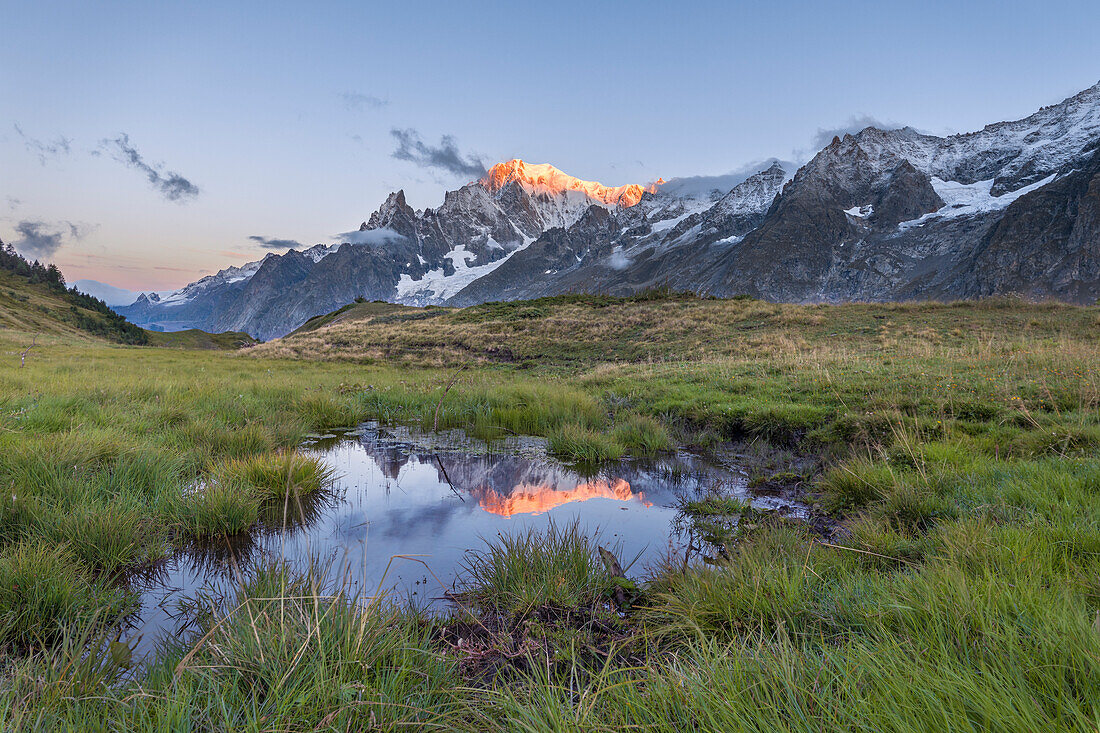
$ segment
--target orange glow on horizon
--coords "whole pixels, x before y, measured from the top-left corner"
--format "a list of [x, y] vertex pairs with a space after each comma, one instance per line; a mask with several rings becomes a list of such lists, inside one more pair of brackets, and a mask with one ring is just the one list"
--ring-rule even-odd
[[652, 503], [645, 500], [643, 492], [634, 493], [628, 482], [622, 479], [616, 479], [612, 482], [598, 481], [581, 484], [572, 489], [564, 490], [557, 490], [548, 485], [528, 486], [519, 485], [506, 496], [488, 487], [478, 487], [469, 492], [478, 499], [479, 506], [486, 511], [500, 516], [509, 517], [515, 514], [540, 514], [567, 503], [581, 502], [596, 498], [604, 498], [626, 501], [637, 499], [646, 507], [651, 507]]

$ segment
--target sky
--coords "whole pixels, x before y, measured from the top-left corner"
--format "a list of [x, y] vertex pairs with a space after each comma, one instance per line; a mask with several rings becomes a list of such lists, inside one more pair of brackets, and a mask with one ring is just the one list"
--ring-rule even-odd
[[56, 262], [70, 281], [87, 278], [134, 290], [164, 290], [298, 244], [331, 243], [369, 217], [391, 190], [403, 189], [414, 208], [439, 205], [444, 192], [474, 179], [480, 166], [517, 157], [610, 185], [731, 172], [770, 157], [805, 161], [834, 132], [871, 124], [912, 126], [936, 134], [971, 131], [1061, 100], [1100, 81], [1100, 3], [1090, 0], [1031, 2], [683, 2], [422, 3], [418, 2], [69, 2], [0, 0], [0, 239], [15, 243], [27, 254]]

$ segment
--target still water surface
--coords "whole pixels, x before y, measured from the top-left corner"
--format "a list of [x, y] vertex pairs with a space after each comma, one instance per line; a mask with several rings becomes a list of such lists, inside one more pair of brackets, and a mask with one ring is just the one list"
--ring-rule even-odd
[[[638, 559], [629, 574], [634, 577], [672, 552], [682, 555], [686, 540], [678, 530], [679, 503], [717, 491], [752, 501], [758, 507], [798, 514], [801, 508], [776, 497], [752, 496], [738, 466], [682, 452], [657, 460], [613, 462], [588, 475], [550, 458], [541, 439], [515, 438], [487, 445], [456, 431], [428, 434], [368, 424], [356, 430], [313, 438], [302, 449], [320, 455], [339, 475], [333, 488], [303, 503], [274, 508], [264, 526], [236, 538], [180, 551], [145, 575], [132, 579], [141, 594], [142, 606], [126, 636], [140, 653], [152, 650], [160, 639], [187, 633], [191, 614], [181, 612], [189, 598], [228, 598], [261, 561], [284, 560], [297, 568], [320, 562], [367, 596], [381, 589], [427, 607], [452, 587], [468, 551], [499, 535], [577, 522], [587, 533], [595, 533], [625, 561]], [[396, 555], [416, 555], [424, 563], [400, 558]]]

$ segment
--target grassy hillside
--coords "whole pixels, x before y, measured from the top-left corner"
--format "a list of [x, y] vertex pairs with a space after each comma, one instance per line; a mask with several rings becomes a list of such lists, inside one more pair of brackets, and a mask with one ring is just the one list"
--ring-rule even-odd
[[82, 339], [100, 339], [129, 344], [143, 344], [147, 342], [146, 332], [113, 312], [100, 301], [85, 295], [43, 282], [32, 282], [26, 277], [5, 269], [0, 269], [0, 329], [31, 334], [71, 337]]
[[40, 342], [68, 343], [74, 341], [105, 341], [125, 344], [187, 349], [235, 350], [258, 343], [254, 338], [242, 332], [209, 333], [195, 329], [175, 332], [148, 331], [133, 325], [104, 307], [87, 307], [87, 297], [32, 283], [7, 271], [0, 270], [0, 333], [7, 332], [10, 343], [26, 348], [37, 334]]
[[248, 334], [241, 332], [225, 332], [214, 334], [196, 329], [187, 330], [170, 332], [147, 331], [148, 345], [153, 346], [171, 348], [211, 350], [235, 350], [260, 343]]
[[316, 331], [327, 326], [358, 321], [366, 319], [371, 320], [379, 319], [384, 323], [389, 318], [398, 317], [407, 313], [420, 313], [421, 309], [380, 301], [358, 301], [348, 304], [330, 313], [314, 316], [293, 332], [294, 336]]
[[101, 340], [130, 345], [147, 345], [191, 349], [214, 349], [231, 350], [253, 345], [258, 342], [247, 334], [235, 332], [211, 334], [196, 329], [167, 333], [148, 331], [128, 322], [98, 299], [66, 287], [60, 272], [56, 267], [31, 263], [0, 241], [0, 333], [7, 332], [9, 340], [25, 348], [40, 337], [44, 342], [87, 341]]
[[463, 309], [401, 307], [374, 303], [351, 305], [332, 314], [317, 317], [289, 336], [260, 346], [251, 353], [264, 356], [385, 363], [394, 360], [424, 366], [446, 366], [465, 362], [509, 364], [520, 368], [561, 367], [587, 368], [597, 363], [704, 361], [743, 355], [773, 356], [816, 352], [824, 346], [874, 355], [888, 352], [894, 344], [923, 345], [927, 350], [971, 348], [986, 336], [996, 339], [1010, 337], [1021, 343], [1090, 339], [1096, 332], [1099, 310], [1003, 299], [980, 302], [828, 305], [799, 306], [744, 299], [722, 300], [660, 292], [625, 298], [573, 295], [518, 302], [484, 304]]
[[[292, 336], [236, 354], [111, 346], [60, 333], [0, 379], [0, 485], [12, 490], [0, 509], [0, 714], [4, 730], [65, 729], [337, 730], [423, 728], [500, 731], [743, 730], [931, 731], [1096, 730], [1100, 704], [1100, 309], [1000, 301], [938, 305], [781, 306], [751, 301], [714, 301], [667, 295], [630, 299], [571, 297], [453, 310], [359, 304]], [[424, 618], [398, 602], [372, 603], [353, 592], [324, 596], [310, 576], [278, 569], [242, 589], [230, 617], [206, 617], [200, 635], [179, 640], [150, 669], [128, 670], [124, 651], [93, 643], [104, 618], [127, 609], [128, 587], [108, 580], [204, 537], [227, 538], [252, 526], [275, 485], [317, 490], [325, 469], [286, 456], [308, 433], [371, 419], [432, 426], [439, 405], [439, 423], [489, 437], [511, 432], [547, 436], [552, 450], [570, 460], [656, 452], [676, 443], [737, 452], [752, 470], [754, 485], [799, 488], [822, 520], [808, 525], [753, 514], [718, 496], [684, 516], [706, 534], [718, 516], [729, 527], [709, 565], [670, 563], [650, 577], [613, 578], [590, 539], [565, 526], [548, 535], [500, 538], [470, 558], [462, 610], [450, 618]], [[0, 352], [19, 344], [0, 330]]]

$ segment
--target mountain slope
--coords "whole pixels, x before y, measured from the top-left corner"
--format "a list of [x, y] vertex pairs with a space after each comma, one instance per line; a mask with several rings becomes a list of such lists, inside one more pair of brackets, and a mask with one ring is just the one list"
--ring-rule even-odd
[[18, 332], [24, 335], [43, 334], [70, 336], [83, 339], [98, 338], [125, 344], [143, 344], [147, 342], [146, 332], [125, 320], [101, 301], [67, 286], [58, 267], [27, 261], [10, 246], [0, 241], [0, 331]]
[[465, 306], [489, 300], [534, 298], [565, 292], [603, 292], [622, 295], [658, 286], [669, 286], [685, 290], [695, 289], [700, 265], [711, 260], [761, 223], [788, 176], [782, 166], [775, 162], [765, 170], [752, 175], [714, 202], [668, 196], [662, 190], [646, 194], [634, 208], [611, 212], [593, 208], [572, 227], [552, 229], [491, 274], [478, 279], [447, 302], [452, 305]]
[[1016, 291], [1032, 297], [1054, 297], [1081, 303], [1096, 302], [1100, 295], [1100, 143], [1095, 152], [1084, 165], [1053, 182], [1014, 201], [982, 241], [972, 267], [962, 273], [957, 287], [969, 295], [986, 296], [1004, 292], [1006, 283], [1011, 283]]
[[[763, 223], [724, 257], [711, 263], [700, 282], [702, 289], [720, 295], [744, 293], [788, 302], [953, 298], [1012, 293], [1089, 303], [1096, 298], [1097, 284], [1088, 253], [1100, 237], [1086, 196], [1081, 206], [1095, 162], [1095, 146], [1100, 137], [1100, 88], [1099, 84], [1058, 105], [1047, 107], [1021, 121], [990, 125], [979, 132], [940, 138], [905, 129], [888, 131], [872, 128], [834, 140], [797, 173]], [[1036, 255], [1050, 262], [1041, 269], [1046, 284], [1033, 281]], [[1035, 236], [1052, 227], [1066, 235], [1051, 235], [1038, 244]], [[1008, 215], [1016, 224], [1000, 224]]]
[[7, 334], [18, 339], [18, 343], [30, 346], [40, 334], [84, 341], [100, 339], [123, 344], [181, 348], [230, 350], [257, 343], [252, 337], [242, 333], [210, 333], [194, 330], [165, 333], [150, 332], [128, 322], [102, 301], [73, 286], [68, 288], [58, 267], [28, 261], [0, 240], [0, 335]]
[[[1096, 176], [1100, 123], [1100, 84], [1018, 121], [995, 123], [973, 133], [938, 137], [907, 128], [886, 131], [872, 127], [834, 140], [796, 171], [775, 161], [747, 178], [701, 178], [612, 187], [570, 176], [549, 165], [514, 160], [495, 165], [479, 180], [447, 193], [438, 209], [412, 210], [401, 191], [395, 192], [344, 243], [275, 255], [204, 278], [165, 298], [145, 295], [121, 311], [137, 322], [161, 329], [242, 330], [264, 339], [284, 335], [318, 314], [328, 313], [358, 297], [415, 305], [458, 305], [577, 292], [629, 294], [657, 286], [728, 296], [743, 293], [770, 300], [801, 302], [871, 300], [952, 299], [1011, 293], [1091, 304], [1100, 293], [1097, 246], [1100, 235]], [[712, 188], [720, 180], [732, 186], [727, 192]]]
[[262, 260], [208, 276], [163, 299], [144, 295], [120, 311], [135, 321], [158, 329], [201, 328], [208, 330], [244, 330], [262, 339], [283, 335], [315, 315], [330, 311], [356, 298], [395, 300], [416, 305], [442, 302], [473, 281], [488, 274], [516, 252], [525, 248], [548, 228], [573, 226], [593, 205], [613, 211], [636, 205], [646, 192], [641, 185], [610, 187], [569, 176], [546, 164], [534, 165], [515, 160], [491, 167], [481, 179], [446, 194], [438, 209], [412, 210], [401, 191], [395, 192], [342, 244], [279, 255], [269, 254]]

